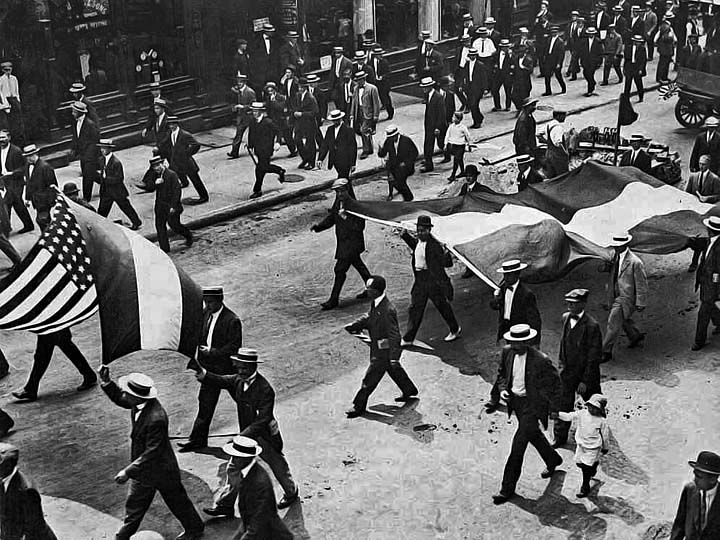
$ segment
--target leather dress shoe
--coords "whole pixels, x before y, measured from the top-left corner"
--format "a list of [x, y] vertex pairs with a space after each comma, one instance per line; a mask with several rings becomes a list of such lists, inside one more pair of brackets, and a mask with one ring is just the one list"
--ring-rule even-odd
[[368, 296], [367, 291], [362, 291], [362, 292], [356, 295], [356, 299], [364, 299], [368, 298]]
[[198, 205], [206, 203], [209, 201], [209, 198], [205, 197], [207, 198], [196, 198], [190, 199], [185, 201], [185, 204], [192, 205]]
[[194, 242], [194, 237], [191, 233], [186, 239], [186, 241], [185, 243], [187, 248], [192, 247], [192, 246]]
[[93, 379], [91, 380], [84, 380], [82, 384], [78, 386], [76, 390], [79, 392], [85, 391], [90, 389], [97, 385], [97, 379]]
[[258, 192], [253, 192], [249, 197], [249, 199], [253, 199], [258, 198], [262, 196], [262, 192], [260, 191], [256, 191]]
[[362, 416], [365, 412], [365, 410], [361, 410], [354, 408], [351, 409], [345, 412], [346, 416], [346, 417], [350, 419], [355, 418]]
[[498, 505], [504, 504], [505, 503], [509, 501], [514, 495], [514, 493], [512, 494], [505, 494], [501, 492], [492, 496], [493, 504]]
[[186, 443], [182, 443], [178, 444], [180, 453], [187, 453], [192, 452], [203, 449], [207, 447], [207, 443], [198, 441], [189, 441]]
[[484, 406], [486, 413], [492, 413], [498, 410], [499, 406], [498, 402], [489, 401], [484, 404]]
[[417, 398], [418, 400], [417, 395], [402, 395], [395, 398], [394, 399], [395, 402], [401, 402], [405, 403], [416, 400]]
[[24, 389], [23, 389], [19, 391], [13, 391], [12, 394], [16, 399], [25, 402], [37, 401], [37, 394], [32, 394], [28, 392]]
[[328, 301], [321, 303], [321, 310], [325, 311], [333, 309], [339, 306], [337, 301], [328, 300]]
[[237, 154], [230, 152], [228, 152], [227, 155], [228, 159], [237, 159], [239, 156]]
[[279, 181], [280, 183], [284, 183], [285, 182], [285, 178], [286, 170], [284, 169], [283, 168], [279, 174]]
[[694, 343], [691, 348], [692, 351], [698, 351], [704, 348], [704, 344], [702, 344]]
[[130, 230], [136, 231], [138, 230], [142, 227], [142, 223], [138, 223], [133, 225], [129, 226]]
[[293, 504], [293, 503], [299, 499], [299, 491], [300, 490], [296, 489], [295, 493], [289, 496], [285, 494], [279, 502], [278, 501], [277, 508], [280, 510], [287, 508]]
[[547, 468], [541, 472], [541, 478], [545, 479], [549, 478], [556, 472], [557, 468], [558, 467], [562, 464], [563, 460], [559, 459], [555, 466]]
[[196, 540], [200, 538], [204, 535], [204, 528], [200, 530], [192, 532], [188, 531], [185, 531], [176, 537], [176, 540]]
[[215, 517], [234, 517], [234, 508], [211, 507], [209, 508], [203, 508], [203, 512], [208, 515]]
[[23, 227], [23, 228], [19, 230], [17, 234], [22, 234], [26, 233], [31, 232], [34, 230], [34, 227], [30, 226], [32, 227]]

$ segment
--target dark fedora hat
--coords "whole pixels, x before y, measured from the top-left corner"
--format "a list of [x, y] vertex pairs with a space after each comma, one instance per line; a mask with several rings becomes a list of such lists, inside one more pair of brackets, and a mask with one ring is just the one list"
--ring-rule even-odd
[[433, 226], [431, 219], [431, 217], [427, 215], [421, 215], [417, 217], [416, 226], [420, 226], [432, 228]]
[[696, 461], [688, 461], [689, 465], [694, 469], [710, 474], [720, 476], [720, 455], [709, 451], [701, 451], [698, 455]]

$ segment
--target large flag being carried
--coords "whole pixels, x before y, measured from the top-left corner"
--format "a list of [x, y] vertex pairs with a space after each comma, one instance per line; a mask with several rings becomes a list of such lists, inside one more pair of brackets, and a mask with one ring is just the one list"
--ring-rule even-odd
[[166, 349], [176, 350], [192, 358], [197, 347], [202, 316], [202, 291], [164, 252], [143, 237], [100, 216], [58, 195], [51, 212], [51, 222], [28, 254], [10, 276], [0, 282], [0, 328], [27, 331], [44, 334], [70, 327], [92, 316], [99, 308], [102, 338], [103, 364], [134, 351]]
[[377, 202], [351, 201], [346, 204], [346, 209], [371, 220], [413, 228], [415, 218], [421, 214], [433, 215], [433, 235], [487, 281], [489, 276], [497, 276], [495, 270], [504, 260], [520, 258], [531, 266], [524, 275], [527, 280], [537, 282], [557, 279], [581, 262], [591, 259], [611, 260], [612, 252], [608, 247], [612, 236], [629, 231], [633, 236], [632, 248], [640, 252], [665, 254], [684, 250], [691, 240], [705, 235], [702, 219], [708, 215], [720, 215], [720, 208], [700, 202], [695, 196], [668, 185], [632, 167], [619, 168], [592, 161], [564, 175], [540, 184], [533, 184], [525, 191], [515, 194], [498, 194], [489, 189], [452, 198], [412, 202]]

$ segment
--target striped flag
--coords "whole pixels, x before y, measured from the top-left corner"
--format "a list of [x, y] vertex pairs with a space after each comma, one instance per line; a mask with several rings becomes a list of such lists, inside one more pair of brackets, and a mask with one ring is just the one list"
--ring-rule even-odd
[[720, 206], [702, 203], [694, 196], [662, 182], [632, 167], [615, 167], [598, 162], [590, 161], [564, 175], [540, 184], [533, 184], [525, 191], [515, 194], [498, 194], [489, 189], [452, 198], [407, 202], [386, 202], [348, 201], [345, 209], [368, 219], [411, 229], [418, 215], [427, 213], [433, 217], [433, 235], [490, 285], [495, 286], [496, 269], [505, 260], [519, 258], [530, 265], [523, 278], [535, 282], [556, 280], [581, 263], [591, 259], [611, 261], [612, 250], [609, 246], [612, 236], [629, 231], [633, 236], [632, 248], [636, 251], [659, 254], [673, 253], [685, 249], [697, 238], [707, 236], [701, 220], [709, 215], [720, 215]]
[[137, 350], [175, 350], [192, 358], [198, 345], [202, 315], [202, 291], [166, 254], [139, 234], [117, 225], [59, 195], [51, 211], [51, 222], [31, 251], [12, 274], [0, 283], [0, 328], [47, 333], [72, 326], [91, 316], [99, 309], [104, 364]]
[[679, 87], [676, 82], [673, 81], [668, 83], [660, 85], [658, 92], [659, 94], [659, 99], [666, 101], [679, 93]]

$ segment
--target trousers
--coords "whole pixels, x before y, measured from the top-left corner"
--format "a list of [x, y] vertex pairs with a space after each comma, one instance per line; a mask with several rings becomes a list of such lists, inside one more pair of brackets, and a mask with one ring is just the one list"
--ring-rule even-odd
[[594, 92], [596, 87], [595, 74], [595, 70], [594, 66], [593, 68], [583, 67], [583, 76], [587, 83], [587, 92], [590, 93]]
[[22, 197], [22, 188], [19, 193], [13, 190], [8, 189], [5, 197], [4, 202], [8, 215], [8, 219], [11, 220], [12, 210], [14, 209], [22, 223], [24, 228], [33, 229], [34, 227], [31, 217]]
[[459, 325], [456, 319], [451, 305], [442, 286], [431, 278], [428, 271], [420, 271], [415, 273], [415, 280], [411, 290], [411, 303], [409, 309], [409, 316], [408, 327], [403, 340], [412, 342], [415, 338], [420, 326], [428, 300], [432, 302], [453, 333], [458, 331]]
[[695, 344], [701, 346], [705, 344], [707, 337], [707, 329], [711, 319], [715, 327], [720, 327], [720, 311], [713, 302], [701, 302], [699, 307], [696, 327]]
[[156, 492], [160, 493], [168, 508], [183, 526], [185, 530], [190, 533], [201, 532], [204, 528], [204, 524], [189, 497], [179, 477], [169, 479], [158, 485], [152, 485], [131, 479], [129, 483], [129, 489], [125, 507], [125, 515], [121, 529], [116, 534], [116, 540], [129, 540], [138, 530], [143, 519], [155, 496]]
[[672, 56], [664, 55], [660, 55], [659, 58], [656, 71], [656, 82], [660, 82], [667, 81], [669, 76], [669, 71], [670, 65], [672, 61]]
[[603, 344], [603, 352], [612, 354], [615, 345], [619, 337], [621, 329], [625, 332], [630, 341], [633, 341], [640, 336], [640, 332], [631, 317], [631, 313], [626, 319], [622, 307], [617, 301], [611, 306], [607, 322], [607, 326]]
[[521, 473], [525, 454], [528, 444], [533, 445], [548, 468], [553, 468], [562, 461], [560, 455], [553, 449], [540, 429], [540, 418], [532, 411], [527, 399], [514, 396], [511, 402], [518, 421], [518, 425], [512, 442], [511, 449], [505, 466], [502, 483], [501, 494], [509, 496], [515, 493], [515, 489]]
[[[286, 496], [291, 496], [296, 494], [298, 489], [290, 471], [287, 461], [282, 451], [275, 449], [264, 437], [260, 437], [256, 440], [262, 449], [262, 452], [259, 457], [268, 465], [282, 488]], [[239, 485], [241, 470], [235, 459], [231, 458], [227, 463], [224, 483], [215, 494], [215, 508], [234, 509], [238, 494], [237, 486]]]
[[392, 100], [390, 93], [391, 88], [389, 82], [384, 80], [377, 83], [377, 86], [380, 100], [382, 105], [385, 109], [388, 115], [388, 119], [392, 119], [394, 115], [394, 108]]
[[236, 132], [232, 142], [231, 151], [228, 153], [237, 158], [240, 146], [245, 132], [248, 128], [248, 124], [236, 124]]
[[5, 234], [0, 233], [0, 251], [2, 251], [14, 265], [19, 264], [22, 259], [20, 255], [11, 243]]
[[130, 220], [133, 226], [139, 226], [142, 222], [127, 196], [123, 197], [117, 197], [101, 196], [97, 213], [106, 218], [109, 214], [113, 204], [115, 203], [120, 209]]
[[314, 130], [310, 133], [303, 133], [296, 129], [295, 132], [295, 143], [298, 151], [303, 161], [310, 164], [315, 165], [317, 148], [316, 143], [316, 135]]
[[405, 201], [413, 201], [414, 196], [407, 183], [407, 179], [414, 172], [414, 168], [399, 165], [390, 169], [390, 173], [393, 179], [389, 183], [389, 196], [392, 197], [394, 187], [400, 193]]
[[157, 235], [158, 243], [161, 249], [167, 253], [170, 251], [167, 228], [168, 226], [175, 232], [183, 236], [189, 241], [193, 238], [190, 230], [185, 226], [181, 224], [180, 219], [181, 212], [172, 212], [168, 209], [162, 208], [155, 208], [155, 224]]
[[619, 81], [622, 82], [623, 80], [623, 75], [621, 69], [621, 63], [622, 57], [614, 55], [605, 56], [603, 67], [603, 83], [607, 84], [609, 80], [611, 69], [614, 69]]
[[38, 335], [33, 365], [28, 379], [23, 390], [32, 395], [37, 395], [40, 382], [50, 363], [55, 347], [58, 347], [68, 358], [83, 377], [84, 381], [92, 381], [96, 380], [96, 375], [84, 356], [72, 340], [72, 335], [70, 329], [66, 329], [54, 333], [43, 335]]
[[199, 175], [198, 171], [190, 170], [190, 171], [181, 173], [176, 171], [182, 186], [184, 187], [188, 185], [188, 178], [197, 192], [200, 199], [203, 200], [209, 200], [209, 195], [207, 190]]
[[196, 442], [206, 444], [208, 439], [209, 431], [222, 389], [214, 385], [204, 383], [201, 383], [198, 395], [198, 411], [189, 438], [189, 442]]
[[257, 156], [257, 163], [255, 169], [255, 182], [253, 188], [253, 193], [261, 192], [265, 175], [268, 173], [272, 173], [280, 175], [284, 173], [284, 169], [276, 165], [270, 163], [270, 156]]
[[639, 69], [634, 69], [626, 71], [626, 76], [624, 89], [624, 93], [629, 96], [632, 88], [632, 84], [634, 81], [638, 96], [641, 101], [644, 96], [643, 77]]
[[505, 93], [505, 109], [510, 110], [512, 89], [512, 82], [511, 77], [507, 76], [502, 79], [499, 78], [493, 82], [491, 91], [493, 99], [493, 104], [496, 109], [501, 109], [500, 89], [503, 88]]
[[334, 269], [334, 282], [330, 297], [330, 302], [338, 302], [342, 288], [346, 279], [347, 272], [351, 266], [355, 268], [360, 275], [364, 283], [370, 278], [371, 274], [361, 257], [359, 253], [353, 257], [349, 258], [343, 258], [337, 259]]
[[386, 373], [390, 376], [393, 381], [400, 389], [403, 396], [414, 396], [418, 394], [418, 390], [404, 369], [399, 362], [392, 362], [386, 359], [371, 358], [370, 363], [362, 381], [361, 386], [353, 401], [354, 406], [356, 410], [364, 411], [367, 407], [367, 403], [370, 396], [376, 388]]
[[80, 163], [81, 169], [83, 198], [89, 203], [92, 197], [93, 187], [98, 178], [97, 163], [96, 161], [81, 161]]
[[562, 66], [556, 66], [552, 72], [550, 72], [544, 76], [546, 93], [551, 93], [551, 79], [553, 75], [554, 75], [559, 84], [561, 89], [561, 93], [566, 93], [566, 86], [565, 82], [563, 78], [562, 70]]

